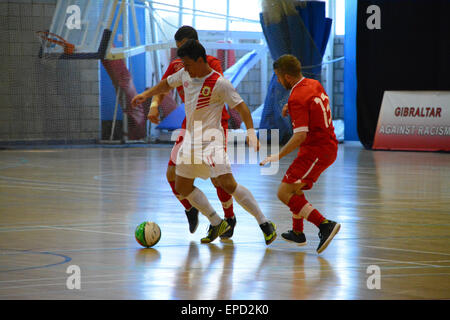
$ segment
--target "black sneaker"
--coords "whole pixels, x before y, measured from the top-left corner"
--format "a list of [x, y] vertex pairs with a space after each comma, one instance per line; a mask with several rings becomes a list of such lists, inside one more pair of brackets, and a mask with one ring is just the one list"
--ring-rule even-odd
[[210, 225], [209, 227], [207, 236], [201, 239], [201, 243], [209, 243], [213, 241], [219, 236], [226, 232], [230, 227], [226, 221], [227, 220], [222, 220], [222, 221], [219, 225], [215, 226]]
[[264, 234], [266, 245], [268, 245], [273, 242], [276, 238], [277, 237], [276, 230], [276, 226], [273, 222], [269, 221], [260, 225], [260, 227], [262, 230]]
[[186, 215], [188, 220], [189, 225], [189, 229], [190, 233], [195, 233], [199, 223], [198, 218], [198, 209], [194, 208], [196, 207], [191, 207], [191, 209], [189, 210], [185, 210]]
[[226, 220], [228, 224], [230, 227], [226, 232], [221, 235], [220, 236], [221, 239], [228, 239], [232, 237], [233, 236], [234, 228], [236, 224], [236, 219], [234, 215], [232, 218], [226, 218]]
[[302, 232], [296, 232], [292, 230], [289, 230], [281, 235], [283, 239], [287, 241], [296, 243], [299, 246], [303, 246], [307, 244], [305, 234]]
[[317, 253], [320, 253], [324, 251], [327, 247], [336, 234], [339, 232], [341, 225], [333, 221], [329, 220], [327, 221], [322, 223], [319, 227], [319, 234], [320, 241], [319, 245], [317, 249]]

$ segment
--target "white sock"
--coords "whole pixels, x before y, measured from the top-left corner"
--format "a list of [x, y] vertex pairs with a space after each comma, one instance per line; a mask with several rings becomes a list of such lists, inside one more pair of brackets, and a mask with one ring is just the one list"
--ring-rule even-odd
[[223, 220], [217, 214], [202, 191], [195, 187], [193, 191], [187, 196], [185, 198], [189, 200], [189, 202], [203, 214], [207, 217], [210, 222], [211, 226], [216, 226], [220, 224]]
[[236, 200], [242, 207], [256, 218], [258, 224], [262, 224], [268, 221], [262, 212], [255, 199], [249, 190], [243, 186], [238, 184], [235, 191], [232, 195]]

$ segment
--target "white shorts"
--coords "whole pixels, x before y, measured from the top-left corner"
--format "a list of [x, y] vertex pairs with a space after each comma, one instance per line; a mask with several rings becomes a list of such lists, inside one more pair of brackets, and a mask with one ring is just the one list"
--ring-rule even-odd
[[176, 175], [189, 179], [202, 178], [202, 179], [215, 178], [222, 175], [232, 173], [228, 155], [223, 145], [217, 145], [211, 144], [200, 150], [192, 150], [188, 144], [183, 143], [183, 144], [178, 152], [176, 160]]

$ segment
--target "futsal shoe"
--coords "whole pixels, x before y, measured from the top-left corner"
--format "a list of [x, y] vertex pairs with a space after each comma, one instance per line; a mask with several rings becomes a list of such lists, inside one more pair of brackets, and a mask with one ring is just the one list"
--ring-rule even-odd
[[189, 225], [189, 229], [190, 233], [195, 233], [195, 232], [197, 229], [199, 222], [198, 218], [198, 214], [199, 210], [192, 206], [190, 210], [185, 210], [186, 215], [188, 220]]
[[224, 233], [229, 230], [230, 227], [226, 221], [227, 220], [222, 219], [222, 221], [219, 225], [215, 226], [210, 225], [208, 231], [208, 233], [206, 237], [201, 239], [201, 243], [209, 243], [213, 241], [218, 237]]
[[268, 245], [273, 242], [276, 238], [277, 237], [276, 230], [276, 226], [273, 222], [269, 221], [266, 222], [260, 225], [261, 230], [263, 231], [266, 244], [267, 245]]
[[221, 235], [220, 236], [221, 239], [228, 239], [232, 237], [233, 236], [234, 228], [236, 224], [236, 217], [234, 216], [230, 218], [226, 218], [226, 220], [228, 224], [230, 227], [226, 232]]
[[331, 241], [338, 232], [339, 232], [341, 225], [333, 221], [329, 220], [326, 221], [321, 224], [320, 223], [319, 230], [320, 230], [318, 235], [319, 235], [320, 240], [319, 245], [317, 249], [317, 253], [319, 253], [319, 254], [325, 250]]
[[284, 240], [295, 243], [299, 246], [303, 246], [307, 244], [305, 234], [302, 232], [298, 232], [291, 230], [289, 230], [281, 235]]

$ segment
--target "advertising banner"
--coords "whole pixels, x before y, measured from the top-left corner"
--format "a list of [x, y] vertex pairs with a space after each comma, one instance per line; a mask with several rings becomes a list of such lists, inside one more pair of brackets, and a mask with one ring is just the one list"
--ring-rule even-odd
[[373, 149], [400, 150], [441, 151], [450, 151], [450, 91], [385, 91], [384, 93], [374, 140]]

